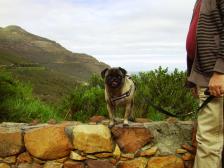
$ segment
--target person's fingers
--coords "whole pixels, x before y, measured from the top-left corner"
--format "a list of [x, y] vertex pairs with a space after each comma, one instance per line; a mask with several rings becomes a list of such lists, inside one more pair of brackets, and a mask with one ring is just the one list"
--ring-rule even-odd
[[221, 88], [221, 86], [210, 86], [209, 88], [210, 94], [214, 96], [219, 97], [222, 95]]
[[217, 86], [216, 90], [218, 98], [219, 97], [222, 95], [221, 90], [221, 86]]
[[220, 87], [221, 95], [222, 97], [224, 94], [224, 87], [222, 87], [224, 86]]
[[224, 74], [219, 73], [215, 72], [214, 72], [209, 82], [209, 88], [210, 94], [215, 96], [218, 97], [222, 96], [223, 93], [224, 95]]
[[214, 90], [210, 90], [210, 95], [216, 96], [216, 92]]

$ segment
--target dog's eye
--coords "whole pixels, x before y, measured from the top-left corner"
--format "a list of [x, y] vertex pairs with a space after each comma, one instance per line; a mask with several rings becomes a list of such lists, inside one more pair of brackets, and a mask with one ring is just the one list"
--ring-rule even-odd
[[111, 78], [113, 77], [109, 76], [105, 79], [110, 80], [111, 80]]

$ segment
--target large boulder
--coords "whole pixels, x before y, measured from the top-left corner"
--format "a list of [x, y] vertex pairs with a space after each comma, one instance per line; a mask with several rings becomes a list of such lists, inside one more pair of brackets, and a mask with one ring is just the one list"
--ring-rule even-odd
[[113, 148], [113, 144], [112, 142], [110, 130], [105, 126], [103, 125], [78, 125], [74, 127], [73, 132], [73, 144], [74, 148], [84, 152], [86, 153], [105, 152], [112, 152]]
[[66, 125], [64, 124], [60, 124], [56, 125], [51, 125], [39, 128], [33, 129], [26, 131], [24, 138], [25, 142], [26, 149], [27, 149], [29, 153], [38, 158], [45, 160], [58, 159], [63, 157], [69, 155], [71, 148], [72, 147], [68, 138], [66, 135], [64, 130]]
[[116, 142], [124, 153], [130, 153], [135, 152], [142, 147], [148, 143], [153, 139], [153, 137], [150, 131], [144, 127], [144, 125], [140, 124], [142, 125], [136, 126], [124, 127], [120, 125], [118, 125], [112, 128], [112, 132], [113, 136], [114, 137]]

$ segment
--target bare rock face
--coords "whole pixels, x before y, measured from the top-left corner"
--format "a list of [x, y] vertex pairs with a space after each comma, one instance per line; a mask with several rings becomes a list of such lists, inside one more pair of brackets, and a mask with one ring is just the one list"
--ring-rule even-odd
[[46, 160], [58, 159], [66, 156], [70, 154], [71, 149], [71, 145], [68, 138], [65, 133], [64, 128], [65, 130], [65, 125], [61, 124], [62, 125], [52, 125], [40, 128], [32, 129], [26, 132], [24, 137], [26, 149], [27, 149], [29, 153], [36, 157], [41, 159]]
[[86, 153], [105, 152], [112, 152], [113, 148], [113, 144], [111, 139], [111, 135], [110, 131], [106, 126], [102, 125], [78, 125], [74, 127], [73, 132], [74, 137], [73, 138], [73, 144], [74, 148], [84, 152]]
[[145, 168], [147, 164], [147, 160], [148, 161], [146, 158], [140, 157], [141, 158], [137, 158], [132, 160], [121, 162], [119, 162], [117, 167], [120, 168]]
[[164, 157], [153, 157], [149, 160], [148, 165], [148, 167], [146, 168], [184, 168], [184, 164], [183, 160], [175, 156], [168, 156]]
[[118, 125], [118, 126], [112, 128], [112, 130], [111, 130], [116, 142], [124, 153], [130, 153], [135, 152], [142, 147], [148, 143], [153, 139], [153, 137], [150, 131], [143, 126], [139, 127], [127, 127], [129, 128], [123, 127]]
[[24, 144], [23, 139], [22, 132], [18, 124], [16, 125], [3, 123], [3, 124], [0, 125], [0, 157], [5, 157], [15, 155], [21, 153], [23, 150], [24, 152]]

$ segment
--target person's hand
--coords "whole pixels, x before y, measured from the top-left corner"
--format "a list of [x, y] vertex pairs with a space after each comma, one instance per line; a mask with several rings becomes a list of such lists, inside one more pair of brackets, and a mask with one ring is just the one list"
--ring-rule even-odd
[[215, 72], [214, 72], [209, 82], [209, 86], [208, 84], [210, 94], [214, 96], [219, 97], [223, 95], [224, 91], [224, 74], [219, 73]]

